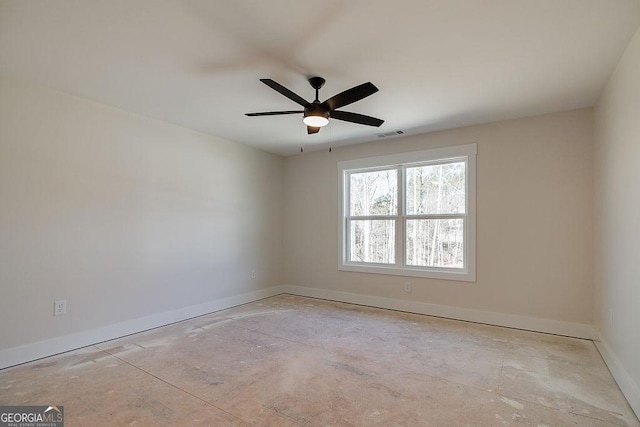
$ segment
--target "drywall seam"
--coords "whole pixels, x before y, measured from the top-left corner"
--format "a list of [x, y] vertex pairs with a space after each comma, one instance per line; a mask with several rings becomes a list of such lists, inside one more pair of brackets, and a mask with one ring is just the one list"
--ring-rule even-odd
[[593, 329], [591, 325], [562, 321], [493, 312], [434, 304], [358, 294], [332, 290], [290, 285], [283, 285], [284, 292], [291, 294], [325, 299], [329, 300], [389, 309], [466, 321], [533, 331], [587, 339], [593, 339]]
[[640, 418], [640, 385], [636, 384], [610, 346], [604, 339], [600, 332], [595, 327], [593, 331], [594, 336], [593, 340], [596, 346], [607, 366], [625, 397], [636, 415]]
[[275, 286], [269, 288], [209, 301], [204, 303], [165, 312], [76, 333], [57, 337], [0, 351], [0, 369], [16, 365], [110, 340], [203, 315], [284, 293], [282, 286]]

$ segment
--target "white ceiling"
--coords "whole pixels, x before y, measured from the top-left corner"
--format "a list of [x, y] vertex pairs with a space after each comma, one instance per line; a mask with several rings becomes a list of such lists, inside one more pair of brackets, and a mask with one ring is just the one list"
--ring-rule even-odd
[[[284, 155], [299, 153], [301, 144], [309, 151], [378, 139], [377, 134], [401, 130], [410, 134], [531, 115], [592, 106], [640, 23], [640, 0], [322, 0], [171, 0], [0, 0], [0, 72], [130, 111]], [[369, 80], [381, 91], [343, 109], [385, 119], [380, 129], [334, 120], [317, 135], [307, 135], [300, 116], [245, 117], [246, 112], [299, 109], [298, 105], [259, 82], [259, 78], [271, 78], [311, 101], [314, 94], [305, 78], [316, 74], [328, 80], [320, 94], [320, 100]]]

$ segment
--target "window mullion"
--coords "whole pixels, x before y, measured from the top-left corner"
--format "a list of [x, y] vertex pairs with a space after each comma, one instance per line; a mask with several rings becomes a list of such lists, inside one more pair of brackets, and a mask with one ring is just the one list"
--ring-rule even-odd
[[405, 167], [401, 165], [397, 167], [398, 184], [397, 186], [398, 196], [396, 227], [396, 266], [401, 267], [405, 265], [405, 229], [404, 218], [406, 210], [405, 205], [405, 177], [404, 175]]
[[393, 220], [397, 217], [389, 215], [374, 215], [372, 216], [347, 216], [345, 217], [349, 220]]
[[463, 220], [467, 218], [467, 214], [463, 213], [458, 213], [456, 214], [420, 214], [406, 215], [404, 219], [463, 219]]

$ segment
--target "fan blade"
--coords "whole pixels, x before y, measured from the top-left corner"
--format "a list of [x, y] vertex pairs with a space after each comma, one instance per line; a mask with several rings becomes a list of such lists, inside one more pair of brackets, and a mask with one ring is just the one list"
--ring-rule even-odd
[[290, 99], [302, 106], [305, 107], [309, 104], [306, 100], [301, 97], [285, 87], [271, 79], [260, 79], [260, 81]]
[[307, 130], [308, 134], [314, 134], [319, 132], [320, 128], [321, 127], [315, 127], [307, 126]]
[[302, 113], [305, 111], [302, 110], [298, 111], [275, 111], [269, 112], [249, 113], [244, 114], [247, 116], [265, 116], [276, 115], [297, 114]]
[[330, 110], [334, 110], [358, 101], [371, 95], [377, 92], [378, 88], [370, 82], [368, 82], [352, 88], [338, 94], [321, 103]]
[[385, 122], [384, 120], [360, 114], [350, 112], [342, 111], [333, 111], [330, 113], [330, 117], [336, 119], [359, 124], [373, 126], [378, 127]]

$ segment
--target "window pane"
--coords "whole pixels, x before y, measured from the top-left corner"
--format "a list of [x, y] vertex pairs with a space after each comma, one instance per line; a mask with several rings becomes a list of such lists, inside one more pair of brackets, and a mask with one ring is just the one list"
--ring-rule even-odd
[[406, 168], [406, 203], [408, 215], [435, 214], [465, 213], [465, 162], [461, 162], [415, 167]]
[[350, 174], [350, 216], [396, 215], [397, 211], [397, 169]]
[[406, 264], [412, 266], [455, 268], [464, 268], [464, 219], [419, 219], [419, 220], [406, 220]]
[[350, 235], [349, 240], [350, 254], [350, 262], [356, 262], [390, 264], [395, 264], [395, 220], [354, 220], [350, 222]]

